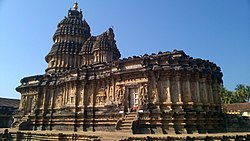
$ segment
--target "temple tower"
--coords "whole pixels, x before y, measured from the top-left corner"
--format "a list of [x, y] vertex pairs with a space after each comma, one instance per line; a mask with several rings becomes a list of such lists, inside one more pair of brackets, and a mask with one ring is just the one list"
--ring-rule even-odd
[[101, 35], [96, 38], [96, 42], [93, 47], [94, 63], [99, 63], [115, 61], [119, 59], [120, 57], [120, 53], [117, 48], [116, 45], [116, 41], [114, 40], [114, 36], [113, 29], [111, 28], [109, 28], [108, 31], [105, 32]]
[[64, 71], [71, 68], [75, 68], [79, 67], [81, 63], [79, 53], [85, 41], [91, 36], [90, 32], [90, 28], [88, 24], [85, 20], [86, 19], [82, 20], [83, 16], [82, 10], [78, 10], [78, 5], [75, 1], [73, 9], [68, 10], [68, 16], [63, 19], [57, 26], [57, 29], [53, 37], [54, 44], [53, 45], [51, 50], [45, 58], [45, 59], [48, 64], [48, 68], [46, 69], [46, 73], [50, 74], [52, 73]]

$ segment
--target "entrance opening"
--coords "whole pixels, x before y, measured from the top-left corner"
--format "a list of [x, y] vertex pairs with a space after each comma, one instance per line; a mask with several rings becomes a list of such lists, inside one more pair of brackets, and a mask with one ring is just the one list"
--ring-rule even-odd
[[139, 104], [139, 95], [138, 88], [136, 87], [132, 87], [134, 88], [129, 88], [128, 104], [128, 107], [131, 112], [137, 111]]

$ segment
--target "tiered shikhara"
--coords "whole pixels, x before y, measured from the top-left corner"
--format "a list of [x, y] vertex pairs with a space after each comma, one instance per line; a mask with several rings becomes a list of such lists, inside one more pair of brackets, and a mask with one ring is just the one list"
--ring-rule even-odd
[[[86, 21], [82, 19], [83, 15], [81, 10], [79, 10], [76, 2], [74, 8], [68, 11], [68, 15], [58, 24], [56, 32], [53, 37], [54, 43], [51, 50], [45, 58], [48, 65], [45, 75], [39, 75], [26, 77], [21, 80], [21, 84], [16, 90], [21, 93], [20, 113], [16, 116], [15, 123], [12, 125], [23, 129], [46, 130], [72, 130], [76, 131], [97, 130], [105, 130], [109, 131], [122, 130], [132, 131], [135, 133], [153, 133], [157, 132], [166, 133], [175, 133], [212, 132], [221, 128], [221, 106], [219, 93], [219, 88], [222, 81], [222, 74], [220, 68], [213, 63], [206, 60], [191, 58], [182, 51], [162, 52], [155, 54], [129, 57], [123, 59], [119, 59], [121, 55], [117, 48], [114, 36], [113, 29], [110, 28], [102, 34], [97, 36], [90, 35], [90, 28]], [[129, 119], [129, 115], [134, 115], [131, 119]]]

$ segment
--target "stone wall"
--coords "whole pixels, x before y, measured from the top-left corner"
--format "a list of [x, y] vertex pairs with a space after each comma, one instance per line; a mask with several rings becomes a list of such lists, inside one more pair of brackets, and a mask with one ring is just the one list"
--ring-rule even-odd
[[154, 137], [150, 136], [142, 137], [130, 137], [122, 139], [119, 140], [122, 141], [152, 141], [150, 140], [157, 141], [189, 141], [245, 141], [243, 140], [247, 141], [250, 140], [250, 134], [245, 134], [247, 135], [232, 135], [226, 136], [220, 135], [215, 136], [211, 135], [203, 136], [194, 136], [176, 137], [169, 136], [167, 137]]
[[[107, 140], [132, 141], [152, 141], [150, 140], [159, 141], [211, 141], [246, 141], [250, 140], [250, 134], [246, 132], [247, 133], [235, 133], [215, 134], [205, 134], [183, 135], [166, 135], [168, 136], [158, 135], [155, 136], [151, 135], [139, 135], [125, 134], [121, 135], [120, 131], [118, 134], [110, 135], [110, 133], [100, 132], [99, 134], [91, 135], [93, 133], [89, 132], [88, 135], [79, 133], [48, 133], [26, 132], [18, 132], [20, 131], [15, 132], [13, 131], [9, 133], [8, 137], [11, 137], [12, 140], [16, 140], [20, 141], [25, 140], [55, 140], [70, 141], [74, 140], [79, 141], [90, 141], [88, 140], [95, 141]], [[2, 139], [2, 134], [0, 134], [0, 139]]]
[[78, 126], [84, 125], [87, 127], [98, 127], [95, 129], [101, 129], [105, 125], [109, 127], [113, 126], [122, 116], [130, 111], [141, 112], [138, 121], [144, 126], [149, 126], [152, 133], [154, 128], [159, 126], [163, 131], [172, 128], [176, 133], [207, 132], [214, 130], [218, 130], [218, 127], [223, 123], [219, 115], [221, 114], [221, 106], [219, 92], [219, 87], [222, 81], [221, 79], [222, 75], [219, 67], [210, 62], [199, 59], [194, 59], [188, 56], [182, 51], [175, 51], [156, 54], [148, 56], [135, 57], [116, 61], [111, 63], [105, 63], [88, 66], [83, 67], [79, 69], [73, 69], [64, 73], [59, 73], [52, 75], [44, 75], [28, 77], [21, 80], [22, 85], [16, 89], [22, 94], [20, 109], [20, 114], [29, 118], [29, 128], [36, 129], [36, 128], [46, 130], [61, 129], [64, 125], [66, 130], [77, 130]]
[[74, 133], [70, 134], [58, 133], [42, 133], [22, 132], [11, 132], [10, 134], [12, 139], [18, 141], [35, 140], [52, 140], [69, 141], [73, 141], [71, 140], [80, 141], [101, 141], [100, 138], [100, 137], [92, 135], [82, 135]]

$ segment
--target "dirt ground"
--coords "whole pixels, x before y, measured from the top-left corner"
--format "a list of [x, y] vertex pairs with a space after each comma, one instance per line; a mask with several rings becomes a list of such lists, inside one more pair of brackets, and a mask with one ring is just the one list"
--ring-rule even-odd
[[[161, 137], [159, 138], [168, 137], [188, 137], [186, 136], [195, 137], [203, 137], [210, 136], [214, 137], [219, 136], [234, 136], [238, 135], [239, 136], [243, 135], [250, 134], [249, 132], [237, 132], [225, 133], [201, 134], [195, 133], [197, 134], [172, 134], [174, 135], [168, 134], [134, 134], [127, 132], [123, 132], [119, 131], [115, 132], [107, 132], [103, 131], [89, 132], [91, 131], [86, 132], [80, 131], [76, 132], [70, 131], [58, 131], [52, 130], [54, 131], [22, 131], [20, 132], [24, 132], [41, 133], [48, 134], [50, 133], [57, 134], [61, 133], [66, 134], [72, 134], [85, 135], [89, 136], [90, 135], [94, 136], [98, 136], [100, 137], [102, 141], [117, 141], [117, 140], [129, 137]], [[15, 129], [9, 129], [9, 132], [16, 132], [19, 130]], [[3, 131], [7, 128], [0, 128], [0, 132], [3, 133]]]

